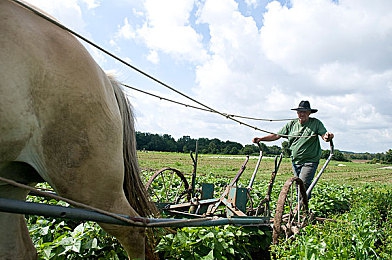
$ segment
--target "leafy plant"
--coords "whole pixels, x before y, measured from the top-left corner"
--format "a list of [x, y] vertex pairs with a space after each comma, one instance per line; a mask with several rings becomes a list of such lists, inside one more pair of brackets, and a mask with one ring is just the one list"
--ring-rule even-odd
[[161, 239], [156, 249], [164, 259], [247, 259], [252, 259], [252, 254], [265, 254], [269, 255], [268, 249], [271, 239], [270, 234], [256, 228], [244, 228], [227, 225], [220, 227], [195, 227], [191, 228], [187, 227], [178, 229], [176, 234], [168, 234]]
[[34, 224], [30, 223], [30, 234], [38, 252], [39, 257], [42, 259], [80, 259], [84, 258], [105, 259], [126, 259], [126, 255], [119, 244], [110, 236], [108, 236], [97, 224], [88, 222], [81, 223], [72, 229], [65, 221], [59, 221], [52, 219], [44, 219], [39, 217]]
[[327, 217], [334, 214], [346, 212], [350, 207], [350, 201], [354, 188], [348, 185], [343, 185], [324, 183], [318, 183], [314, 190], [312, 192], [312, 196], [309, 202], [309, 207], [316, 216], [323, 217]]
[[[104, 231], [94, 222], [82, 222], [65, 219], [60, 219], [46, 218], [39, 216], [27, 216], [27, 222], [31, 238], [36, 247], [39, 259], [56, 259], [60, 260], [65, 259], [127, 259], [127, 255], [121, 246], [118, 241]], [[30, 196], [29, 201], [45, 203], [64, 206], [68, 206], [66, 203], [53, 200], [48, 200], [36, 197]]]
[[365, 187], [353, 190], [350, 200], [351, 204], [350, 210], [343, 213], [334, 215], [334, 221], [327, 221], [310, 225], [303, 229], [296, 239], [285, 244], [275, 245], [270, 248], [275, 259], [378, 259], [391, 259], [392, 255], [392, 249], [391, 245], [392, 239], [391, 233], [392, 227], [392, 205], [391, 192], [372, 188], [367, 185]]

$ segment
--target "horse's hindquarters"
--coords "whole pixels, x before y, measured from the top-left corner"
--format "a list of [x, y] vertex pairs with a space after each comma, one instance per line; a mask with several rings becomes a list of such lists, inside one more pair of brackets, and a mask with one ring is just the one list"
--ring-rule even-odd
[[[11, 1], [0, 0], [0, 169], [8, 167], [15, 161], [25, 163], [26, 168], [20, 176], [10, 174], [15, 179], [28, 183], [32, 180], [36, 171], [61, 196], [98, 208], [115, 213], [133, 216], [138, 215], [128, 201], [123, 190], [125, 162], [123, 152], [124, 131], [119, 107], [110, 80], [77, 39], [62, 29]], [[27, 229], [20, 215], [12, 219], [9, 214], [0, 213], [0, 253], [12, 259], [21, 259], [24, 252], [30, 252], [33, 247], [27, 235]], [[144, 258], [144, 229], [112, 225], [103, 225], [106, 230], [119, 239], [131, 258]], [[23, 200], [28, 193], [10, 186], [0, 184], [0, 196], [11, 197]], [[130, 159], [137, 161], [136, 152], [132, 145]], [[137, 198], [139, 190], [133, 182], [126, 185], [133, 188]], [[139, 172], [134, 172], [133, 178], [141, 183]], [[128, 133], [134, 135], [133, 127]], [[13, 239], [7, 240], [7, 235]]]

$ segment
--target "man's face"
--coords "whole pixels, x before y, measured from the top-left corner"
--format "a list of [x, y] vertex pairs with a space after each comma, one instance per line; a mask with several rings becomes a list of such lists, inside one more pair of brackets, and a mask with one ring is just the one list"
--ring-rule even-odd
[[309, 117], [309, 116], [311, 113], [311, 111], [297, 111], [297, 113], [300, 123], [302, 124], [308, 121]]

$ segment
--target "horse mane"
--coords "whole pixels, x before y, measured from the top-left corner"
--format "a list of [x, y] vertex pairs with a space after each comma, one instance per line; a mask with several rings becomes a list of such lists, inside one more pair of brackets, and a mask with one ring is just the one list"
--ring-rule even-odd
[[123, 147], [124, 169], [124, 179], [123, 188], [126, 196], [130, 204], [141, 217], [150, 217], [154, 215], [157, 215], [158, 211], [154, 203], [150, 202], [149, 196], [142, 181], [136, 151], [136, 138], [134, 124], [134, 117], [131, 105], [124, 93], [119, 82], [112, 76], [108, 75], [110, 81], [114, 91], [117, 101], [122, 119], [123, 129]]

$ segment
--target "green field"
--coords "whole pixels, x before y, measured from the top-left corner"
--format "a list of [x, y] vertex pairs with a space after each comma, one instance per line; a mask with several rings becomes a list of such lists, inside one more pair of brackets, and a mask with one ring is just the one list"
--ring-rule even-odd
[[[371, 164], [364, 162], [339, 162], [332, 160], [313, 191], [309, 206], [315, 216], [330, 219], [323, 222], [316, 221], [308, 224], [293, 240], [283, 241], [277, 245], [271, 245], [271, 230], [230, 226], [179, 228], [167, 233], [162, 230], [155, 230], [159, 242], [156, 247], [161, 259], [219, 259], [362, 259], [392, 259], [392, 170], [390, 165]], [[38, 216], [28, 216], [27, 220], [30, 234], [38, 252], [39, 259], [126, 259], [126, 256], [118, 241], [106, 234], [96, 223], [46, 218]], [[220, 193], [236, 174], [245, 160], [245, 156], [235, 156], [199, 154], [196, 185], [202, 182], [213, 182], [216, 187], [215, 198], [219, 197]], [[192, 162], [189, 154], [157, 152], [137, 152], [145, 183], [153, 173], [165, 167], [177, 168], [184, 173], [189, 183], [191, 182]], [[257, 176], [251, 192], [254, 203], [264, 197], [274, 165], [274, 158], [263, 157]], [[272, 215], [280, 191], [285, 181], [293, 176], [289, 158], [283, 158], [273, 189], [271, 203]], [[257, 156], [251, 156], [246, 169], [240, 180], [240, 185], [247, 186], [257, 161]], [[63, 202], [30, 197], [29, 200], [46, 203], [63, 205]], [[319, 168], [326, 162], [322, 159]]]
[[[363, 161], [345, 162], [340, 162], [332, 160], [313, 191], [309, 206], [313, 213], [318, 217], [326, 218], [330, 221], [311, 223], [297, 235], [295, 239], [271, 246], [270, 233], [258, 233], [244, 229], [232, 227], [190, 228], [178, 229], [176, 235], [171, 234], [163, 238], [157, 248], [163, 259], [317, 259], [391, 259], [392, 255], [392, 169], [391, 165], [371, 164]], [[197, 179], [196, 183], [203, 181], [228, 184], [238, 171], [245, 160], [245, 156], [207, 155], [203, 154], [198, 156]], [[191, 182], [192, 162], [189, 154], [154, 152], [139, 152], [139, 163], [147, 179], [154, 172], [164, 167], [170, 167], [178, 169], [185, 174], [189, 183]], [[265, 157], [262, 161], [251, 193], [253, 197], [263, 198], [274, 166], [274, 158]], [[274, 210], [278, 195], [285, 181], [292, 176], [291, 163], [289, 158], [283, 158], [273, 189], [271, 207]], [[240, 185], [247, 186], [257, 162], [258, 156], [251, 156], [246, 169], [242, 176]], [[320, 160], [319, 170], [326, 161]], [[219, 197], [221, 190], [216, 193], [215, 197]], [[246, 247], [235, 247], [243, 243]], [[219, 237], [216, 239], [208, 240], [212, 237]], [[193, 258], [189, 256], [198, 256]]]
[[[339, 184], [348, 184], [356, 187], [365, 184], [392, 184], [392, 165], [369, 164], [363, 161], [345, 162], [337, 162], [332, 159], [319, 182], [325, 182]], [[189, 154], [179, 153], [153, 152], [138, 152], [140, 168], [144, 171], [155, 171], [165, 167], [173, 167], [190, 176], [193, 170], [192, 161]], [[234, 177], [245, 160], [245, 156], [209, 155], [199, 154], [197, 172], [198, 176], [202, 176], [211, 174], [216, 177]], [[269, 180], [271, 171], [274, 169], [274, 158], [268, 157], [263, 157], [256, 180]], [[277, 180], [286, 180], [292, 176], [291, 163], [289, 158], [283, 158], [278, 174]], [[247, 164], [247, 168], [244, 173], [242, 179], [249, 179], [252, 174], [257, 162], [257, 156], [251, 156]], [[320, 160], [319, 170], [320, 169], [326, 160]]]

